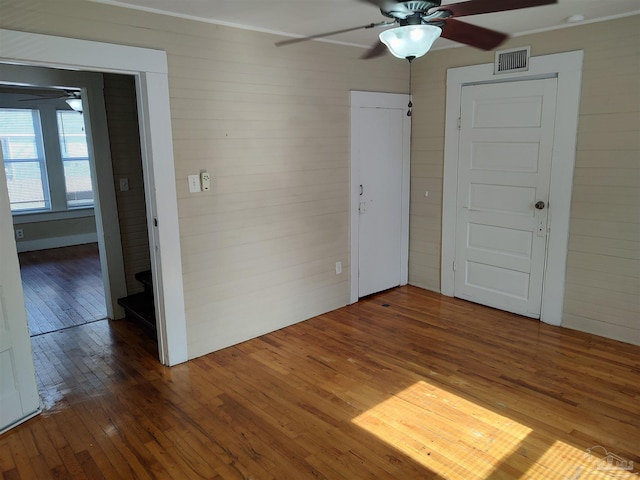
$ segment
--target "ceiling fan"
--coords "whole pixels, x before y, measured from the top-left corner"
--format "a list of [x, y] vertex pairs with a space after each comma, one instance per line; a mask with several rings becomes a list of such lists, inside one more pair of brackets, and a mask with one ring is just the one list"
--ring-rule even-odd
[[60, 100], [64, 100], [73, 110], [82, 111], [82, 102], [80, 90], [67, 88], [48, 88], [34, 87], [12, 86], [6, 86], [0, 85], [0, 94], [14, 95], [17, 102], [36, 103], [40, 103]]
[[366, 59], [374, 58], [385, 54], [387, 49], [398, 58], [405, 58], [411, 62], [414, 58], [424, 55], [439, 36], [484, 50], [492, 50], [501, 44], [508, 38], [507, 34], [457, 20], [458, 17], [514, 10], [557, 3], [558, 0], [472, 0], [456, 3], [441, 5], [442, 0], [412, 0], [399, 2], [391, 0], [361, 0], [379, 7], [381, 14], [392, 21], [384, 21], [346, 29], [277, 42], [276, 47], [358, 30], [397, 25], [397, 27], [383, 31], [380, 35], [380, 41], [371, 47], [361, 58]]

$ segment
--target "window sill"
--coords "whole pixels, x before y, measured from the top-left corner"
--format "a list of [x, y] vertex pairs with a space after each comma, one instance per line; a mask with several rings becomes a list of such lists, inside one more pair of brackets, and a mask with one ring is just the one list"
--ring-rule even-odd
[[87, 207], [85, 208], [77, 208], [69, 210], [59, 211], [38, 212], [26, 213], [13, 213], [13, 221], [14, 225], [59, 220], [94, 216], [94, 207]]

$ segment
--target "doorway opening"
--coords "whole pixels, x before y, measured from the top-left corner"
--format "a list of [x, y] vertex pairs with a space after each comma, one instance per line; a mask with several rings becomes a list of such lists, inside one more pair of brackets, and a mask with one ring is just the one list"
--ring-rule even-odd
[[[70, 72], [78, 71], [126, 74], [134, 77], [140, 128], [139, 132], [142, 155], [145, 190], [147, 194], [146, 204], [149, 226], [148, 235], [151, 251], [156, 316], [158, 320], [158, 350], [161, 363], [171, 366], [188, 360], [186, 321], [183, 286], [175, 175], [166, 174], [175, 171], [173, 152], [169, 95], [167, 55], [163, 51], [46, 35], [0, 29], [0, 66], [9, 65], [37, 66], [55, 68]], [[119, 244], [119, 236], [105, 235], [105, 229], [119, 222], [107, 212], [100, 212], [100, 218], [96, 218], [99, 236]], [[97, 172], [99, 182], [112, 183], [108, 188], [99, 189], [99, 200], [111, 201], [109, 191], [113, 192], [113, 173], [110, 168]], [[88, 111], [98, 114], [98, 121], [105, 122], [104, 113], [100, 115], [100, 103], [95, 93], [86, 88]], [[118, 292], [112, 287], [126, 283], [108, 284], [107, 307], [117, 305]], [[107, 248], [105, 262], [110, 270], [121, 261], [122, 255], [112, 255]], [[3, 73], [0, 81], [11, 83]]]
[[355, 303], [362, 297], [400, 285], [405, 285], [408, 280], [410, 138], [411, 123], [406, 111], [410, 96], [403, 94], [398, 94], [352, 91], [350, 99], [351, 107], [350, 214], [350, 303]]
[[[132, 75], [135, 80], [145, 189], [151, 251], [156, 313], [158, 320], [158, 353], [161, 363], [171, 366], [188, 360], [186, 321], [182, 275], [175, 177], [166, 173], [175, 172], [169, 104], [168, 69], [166, 52], [155, 50], [0, 29], [0, 70], [7, 65], [57, 68], [67, 72], [89, 71]], [[20, 280], [16, 247], [11, 230], [2, 229], [0, 291], [0, 301], [7, 300], [0, 311], [4, 325], [2, 367], [14, 381], [0, 383], [0, 398], [11, 400], [10, 408], [3, 408], [0, 420], [0, 431], [15, 426], [38, 414], [40, 410], [35, 379], [34, 365]], [[108, 271], [115, 270], [122, 261], [122, 255], [113, 255], [113, 249], [120, 248], [120, 235], [109, 235], [108, 230], [119, 223], [112, 210], [98, 209], [96, 219], [97, 233], [109, 247], [104, 254]], [[103, 162], [95, 162], [94, 180], [99, 185], [97, 196], [100, 206], [113, 202], [113, 171]], [[105, 123], [104, 105], [92, 89], [82, 88], [82, 95], [86, 95], [87, 113], [95, 115], [98, 123]], [[8, 225], [13, 223], [4, 178], [0, 190], [0, 224]], [[126, 282], [112, 282], [110, 274], [106, 285], [107, 311], [117, 304], [118, 287]], [[0, 82], [12, 84], [11, 76], [1, 71]], [[104, 149], [95, 149], [94, 154], [105, 155]], [[65, 85], [55, 81], [44, 83], [50, 85]], [[24, 85], [24, 81], [13, 81], [14, 85]]]
[[[2, 70], [15, 81], [37, 82], [37, 87], [12, 85], [0, 87], [0, 129], [16, 239], [22, 273], [30, 335], [42, 334], [106, 318], [118, 319], [123, 317], [121, 305], [130, 318], [143, 322], [149, 333], [156, 337], [154, 300], [151, 282], [151, 268], [135, 81], [132, 75], [63, 72], [35, 67], [3, 66]], [[84, 116], [80, 89], [87, 87], [86, 76], [98, 84], [106, 120], [102, 126], [95, 116]], [[108, 225], [110, 237], [116, 237], [115, 248], [98, 235], [96, 217], [116, 219], [117, 225]], [[101, 158], [108, 164], [108, 174], [114, 180], [98, 185], [96, 171], [103, 166], [95, 163]], [[115, 202], [94, 202], [94, 193], [106, 189]], [[65, 80], [65, 87], [49, 84], [58, 77]], [[118, 256], [110, 267], [106, 264], [110, 248], [111, 257]], [[100, 148], [102, 155], [91, 154]], [[77, 99], [81, 104], [72, 106]]]

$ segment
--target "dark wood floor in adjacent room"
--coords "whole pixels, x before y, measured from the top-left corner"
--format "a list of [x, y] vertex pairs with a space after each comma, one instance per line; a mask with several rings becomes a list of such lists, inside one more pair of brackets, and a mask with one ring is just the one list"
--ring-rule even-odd
[[106, 311], [103, 282], [97, 243], [20, 253], [19, 259], [29, 326], [31, 336], [38, 335], [106, 318]]
[[45, 407], [44, 413], [0, 437], [0, 475], [4, 479], [86, 478], [91, 479], [250, 479], [259, 480], [348, 479], [577, 479], [612, 478], [598, 461], [608, 455], [626, 461], [628, 478], [640, 469], [640, 347], [552, 326], [411, 287], [403, 287], [367, 298], [356, 304], [169, 369], [158, 364], [155, 342], [129, 321], [101, 321], [32, 338], [40, 388]]

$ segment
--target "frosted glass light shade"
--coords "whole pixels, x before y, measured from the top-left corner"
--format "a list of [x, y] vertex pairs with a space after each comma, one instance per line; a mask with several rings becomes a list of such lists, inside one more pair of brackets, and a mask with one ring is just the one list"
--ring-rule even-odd
[[82, 101], [80, 98], [70, 98], [72, 99], [67, 99], [65, 100], [68, 105], [74, 110], [80, 112], [84, 111], [83, 110]]
[[416, 57], [420, 57], [426, 54], [437, 38], [439, 38], [442, 31], [440, 27], [429, 25], [408, 25], [382, 31], [379, 35], [380, 40], [385, 44], [393, 55], [399, 58]]

